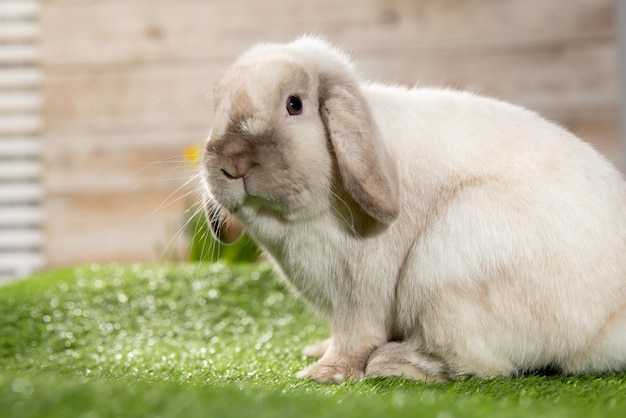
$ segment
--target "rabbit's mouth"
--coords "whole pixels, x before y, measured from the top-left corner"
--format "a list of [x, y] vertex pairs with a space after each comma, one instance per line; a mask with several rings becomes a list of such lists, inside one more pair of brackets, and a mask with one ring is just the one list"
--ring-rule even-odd
[[244, 203], [238, 210], [245, 213], [249, 212], [253, 212], [256, 218], [257, 217], [263, 218], [268, 217], [287, 222], [292, 222], [303, 218], [303, 208], [297, 207], [283, 199], [277, 198], [269, 198], [250, 194], [245, 197]]
[[282, 195], [276, 195], [259, 191], [258, 193], [251, 192], [247, 192], [238, 199], [230, 200], [231, 204], [225, 204], [221, 203], [227, 210], [240, 219], [249, 226], [270, 219], [280, 222], [282, 224], [291, 224], [313, 219], [318, 218], [329, 210], [321, 205], [312, 205], [306, 203], [307, 199], [294, 193]]

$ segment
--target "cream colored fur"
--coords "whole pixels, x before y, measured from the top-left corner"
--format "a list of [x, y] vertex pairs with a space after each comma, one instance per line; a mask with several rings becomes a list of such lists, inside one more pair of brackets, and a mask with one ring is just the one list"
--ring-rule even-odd
[[[320, 381], [340, 381], [351, 377], [403, 375], [410, 378], [441, 380], [463, 375], [484, 376], [514, 375], [550, 366], [566, 373], [604, 372], [626, 368], [626, 184], [616, 169], [588, 145], [565, 130], [520, 107], [468, 93], [436, 89], [414, 89], [363, 83], [347, 56], [322, 40], [306, 37], [287, 44], [262, 44], [243, 54], [214, 88], [216, 117], [204, 157], [207, 206], [212, 225], [229, 242], [239, 237], [242, 227], [267, 251], [291, 288], [331, 320], [333, 338], [304, 352], [322, 358], [298, 374]], [[302, 99], [302, 114], [290, 116], [284, 104], [293, 94]]]

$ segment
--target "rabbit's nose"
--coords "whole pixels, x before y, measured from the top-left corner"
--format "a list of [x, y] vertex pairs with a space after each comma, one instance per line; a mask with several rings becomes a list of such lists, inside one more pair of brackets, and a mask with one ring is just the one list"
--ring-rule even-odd
[[244, 177], [255, 164], [251, 159], [243, 157], [244, 158], [234, 158], [225, 163], [221, 168], [221, 171], [224, 176], [230, 179], [238, 179]]

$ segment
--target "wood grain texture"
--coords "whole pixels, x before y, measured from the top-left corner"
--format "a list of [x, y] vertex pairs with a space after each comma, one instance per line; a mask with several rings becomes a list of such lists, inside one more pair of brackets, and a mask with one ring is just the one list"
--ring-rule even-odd
[[185, 211], [196, 199], [177, 199], [169, 196], [169, 193], [134, 193], [104, 193], [97, 195], [82, 194], [71, 196], [54, 196], [47, 199], [46, 212], [54, 215], [54, 222], [47, 222], [46, 233], [46, 247], [49, 264], [55, 266], [85, 262], [98, 262], [117, 261], [121, 262], [150, 261], [170, 261], [184, 259], [186, 240], [181, 231], [186, 218]]
[[[424, 57], [409, 55], [359, 53], [354, 55], [366, 78], [380, 82], [465, 89], [511, 101], [542, 111], [561, 107], [616, 106], [618, 100], [617, 67], [614, 44], [608, 43], [584, 47], [566, 46], [560, 49], [540, 49], [518, 53], [502, 51], [485, 56], [468, 55], [437, 57]], [[206, 96], [218, 76], [228, 65], [230, 61], [221, 60], [210, 63], [180, 65], [175, 67], [159, 65], [102, 71], [87, 70], [76, 74], [57, 73], [48, 75], [43, 91], [49, 103], [45, 110], [46, 124], [51, 130], [68, 126], [96, 129], [115, 129], [119, 126], [129, 129], [159, 130], [165, 128], [184, 128], [190, 125], [210, 125], [212, 111]]]
[[247, 0], [189, 0], [175, 1], [109, 0], [105, 2], [85, 1], [48, 1], [42, 19], [44, 32], [57, 35], [43, 39], [44, 59], [49, 65], [131, 63], [189, 60], [233, 56], [259, 40], [284, 41], [304, 33], [322, 33], [356, 51], [403, 52], [428, 52], [437, 55], [456, 53], [473, 53], [477, 50], [499, 48], [534, 48], [536, 44], [589, 41], [611, 38], [613, 0], [577, 0], [569, 2], [566, 8], [560, 0], [499, 0], [423, 0], [418, 2], [409, 0], [370, 0], [297, 2], [281, 0], [253, 1]]
[[[198, 169], [185, 159], [184, 154], [185, 148], [201, 143], [203, 139], [204, 126], [194, 130], [174, 130], [116, 133], [80, 132], [67, 132], [46, 137], [46, 142], [56, 144], [45, 152], [45, 176], [48, 192], [53, 195], [99, 194], [104, 193], [143, 191], [172, 191], [179, 187], [196, 175]], [[194, 182], [189, 187], [197, 186], [199, 182]]]
[[[619, 120], [619, 89], [613, 0], [570, 0], [565, 6], [561, 0], [362, 0], [299, 2], [276, 0], [46, 0], [41, 13], [41, 54], [44, 64], [43, 78], [35, 73], [6, 73], [17, 81], [43, 91], [43, 121], [22, 114], [18, 125], [9, 125], [0, 113], [0, 130], [18, 138], [43, 129], [45, 148], [43, 155], [46, 190], [47, 257], [52, 265], [94, 261], [136, 261], [157, 259], [157, 249], [169, 240], [170, 229], [183, 223], [185, 207], [191, 203], [194, 184], [183, 184], [196, 173], [181, 157], [186, 147], [201, 143], [211, 127], [212, 114], [206, 95], [217, 78], [239, 53], [258, 41], [287, 41], [304, 33], [318, 33], [350, 50], [366, 78], [381, 82], [466, 89], [526, 106], [573, 131], [617, 163], [622, 163]], [[0, 61], [37, 60], [38, 54], [27, 44], [8, 52], [0, 47]], [[27, 113], [39, 105], [26, 96], [0, 95], [0, 109], [16, 103]], [[5, 36], [27, 36], [34, 29], [23, 26]], [[156, 211], [147, 221], [140, 221], [166, 201], [181, 199]]]

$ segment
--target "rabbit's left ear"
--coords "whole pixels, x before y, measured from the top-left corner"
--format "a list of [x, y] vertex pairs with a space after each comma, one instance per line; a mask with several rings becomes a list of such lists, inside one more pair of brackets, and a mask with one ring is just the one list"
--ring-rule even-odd
[[325, 123], [336, 158], [340, 175], [346, 190], [365, 212], [380, 222], [391, 223], [399, 214], [399, 185], [395, 163], [385, 148], [369, 108], [356, 83], [343, 77], [326, 76], [320, 79], [320, 111]]

